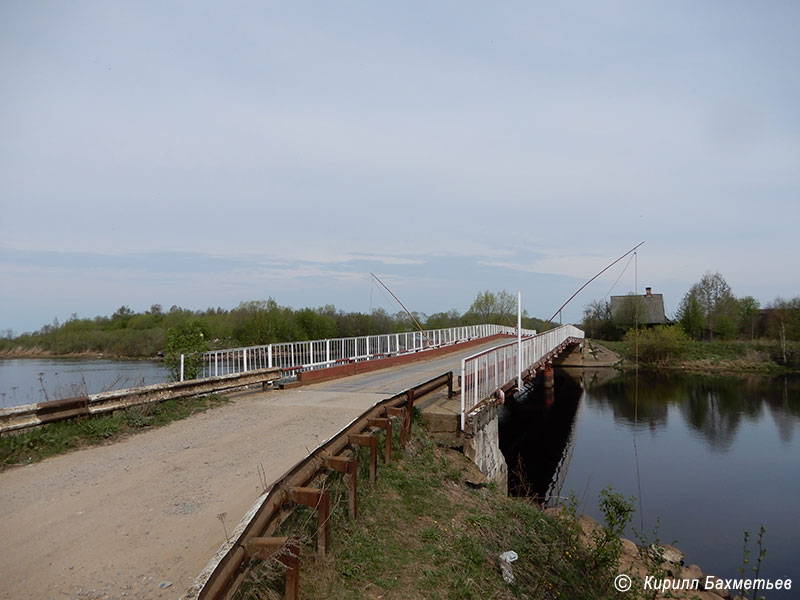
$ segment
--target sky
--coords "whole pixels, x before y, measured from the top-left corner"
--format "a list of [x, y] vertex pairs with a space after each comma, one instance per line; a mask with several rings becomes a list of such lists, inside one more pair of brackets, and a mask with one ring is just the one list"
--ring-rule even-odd
[[547, 318], [585, 281], [639, 242], [646, 241], [627, 270], [623, 260], [583, 291], [563, 312], [563, 322], [579, 321], [587, 302], [652, 286], [672, 315], [686, 291], [707, 272], [720, 272], [738, 296], [752, 295], [761, 302], [800, 295], [800, 3], [788, 1], [625, 2], [206, 2], [7, 1], [0, 7], [0, 330], [32, 331], [57, 319], [109, 315], [124, 304], [139, 312], [154, 304], [202, 309], [267, 298], [295, 308], [332, 304], [345, 311], [396, 310], [370, 280], [374, 271], [411, 310], [429, 314], [453, 309], [465, 311], [481, 290], [520, 292], [529, 315]]

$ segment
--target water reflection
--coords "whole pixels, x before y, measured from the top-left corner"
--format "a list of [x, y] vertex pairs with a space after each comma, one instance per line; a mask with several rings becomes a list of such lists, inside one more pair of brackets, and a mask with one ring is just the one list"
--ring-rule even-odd
[[557, 376], [555, 382], [557, 401], [552, 390], [546, 390], [540, 385], [520, 400], [509, 399], [501, 409], [499, 422], [501, 450], [509, 467], [509, 490], [512, 495], [525, 495], [543, 500], [553, 494], [558, 494], [568, 467], [570, 442], [576, 415], [582, 394], [581, 382], [572, 377]]
[[631, 426], [646, 427], [654, 432], [668, 427], [669, 416], [676, 413], [669, 408], [674, 405], [685, 423], [707, 443], [710, 449], [723, 453], [729, 451], [743, 422], [757, 422], [763, 419], [765, 411], [769, 411], [783, 442], [790, 443], [800, 414], [800, 378], [788, 376], [773, 378], [749, 376], [692, 375], [681, 373], [646, 373], [637, 378], [631, 374], [620, 375], [603, 384], [589, 386], [591, 393], [587, 395], [587, 402], [613, 414], [615, 421]]
[[[610, 370], [603, 372], [557, 369], [555, 398], [548, 398], [540, 389], [520, 402], [509, 401], [500, 413], [501, 448], [510, 467], [509, 488], [512, 493], [534, 495], [541, 499], [574, 491], [582, 501], [580, 511], [602, 519], [595, 502], [601, 489], [608, 486], [628, 497], [636, 495], [637, 527], [649, 532], [661, 521], [660, 537], [676, 543], [687, 555], [687, 562], [700, 564], [705, 571], [725, 577], [736, 577], [742, 560], [742, 531], [757, 531], [762, 524], [767, 528], [766, 543], [769, 554], [762, 571], [768, 577], [798, 577], [796, 553], [800, 530], [797, 508], [800, 503], [800, 445], [800, 376], [764, 377], [641, 373], [638, 378]], [[769, 597], [790, 597], [777, 593]]]

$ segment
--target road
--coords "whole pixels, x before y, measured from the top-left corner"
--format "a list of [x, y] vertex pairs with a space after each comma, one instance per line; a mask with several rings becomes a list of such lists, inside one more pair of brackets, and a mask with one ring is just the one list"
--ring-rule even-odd
[[3, 599], [68, 599], [177, 598], [189, 586], [263, 490], [258, 468], [263, 468], [269, 484], [377, 402], [448, 371], [460, 372], [461, 358], [500, 343], [496, 341], [431, 360], [288, 390], [240, 394], [228, 405], [102, 446], [85, 449], [0, 473], [0, 503], [5, 513], [0, 525], [3, 550], [0, 556], [0, 579]]

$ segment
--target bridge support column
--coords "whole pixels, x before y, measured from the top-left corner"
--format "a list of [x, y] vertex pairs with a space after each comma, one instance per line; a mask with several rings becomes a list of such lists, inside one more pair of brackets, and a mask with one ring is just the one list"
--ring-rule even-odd
[[546, 389], [552, 389], [554, 386], [554, 372], [552, 362], [547, 362], [544, 369], [543, 374], [543, 384]]
[[503, 455], [499, 447], [499, 405], [495, 402], [489, 402], [467, 416], [468, 424], [465, 432], [464, 447], [464, 455], [475, 463], [488, 480], [497, 484], [501, 492], [505, 494], [508, 490], [508, 468]]

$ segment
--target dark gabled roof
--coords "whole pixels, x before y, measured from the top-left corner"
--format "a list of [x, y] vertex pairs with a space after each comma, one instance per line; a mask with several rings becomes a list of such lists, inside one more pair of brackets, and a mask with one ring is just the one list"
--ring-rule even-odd
[[634, 296], [611, 296], [611, 311], [612, 317], [616, 316], [626, 299], [631, 298], [637, 298], [641, 301], [644, 308], [644, 314], [642, 324], [663, 324], [667, 322], [662, 294], [650, 294], [652, 295]]

